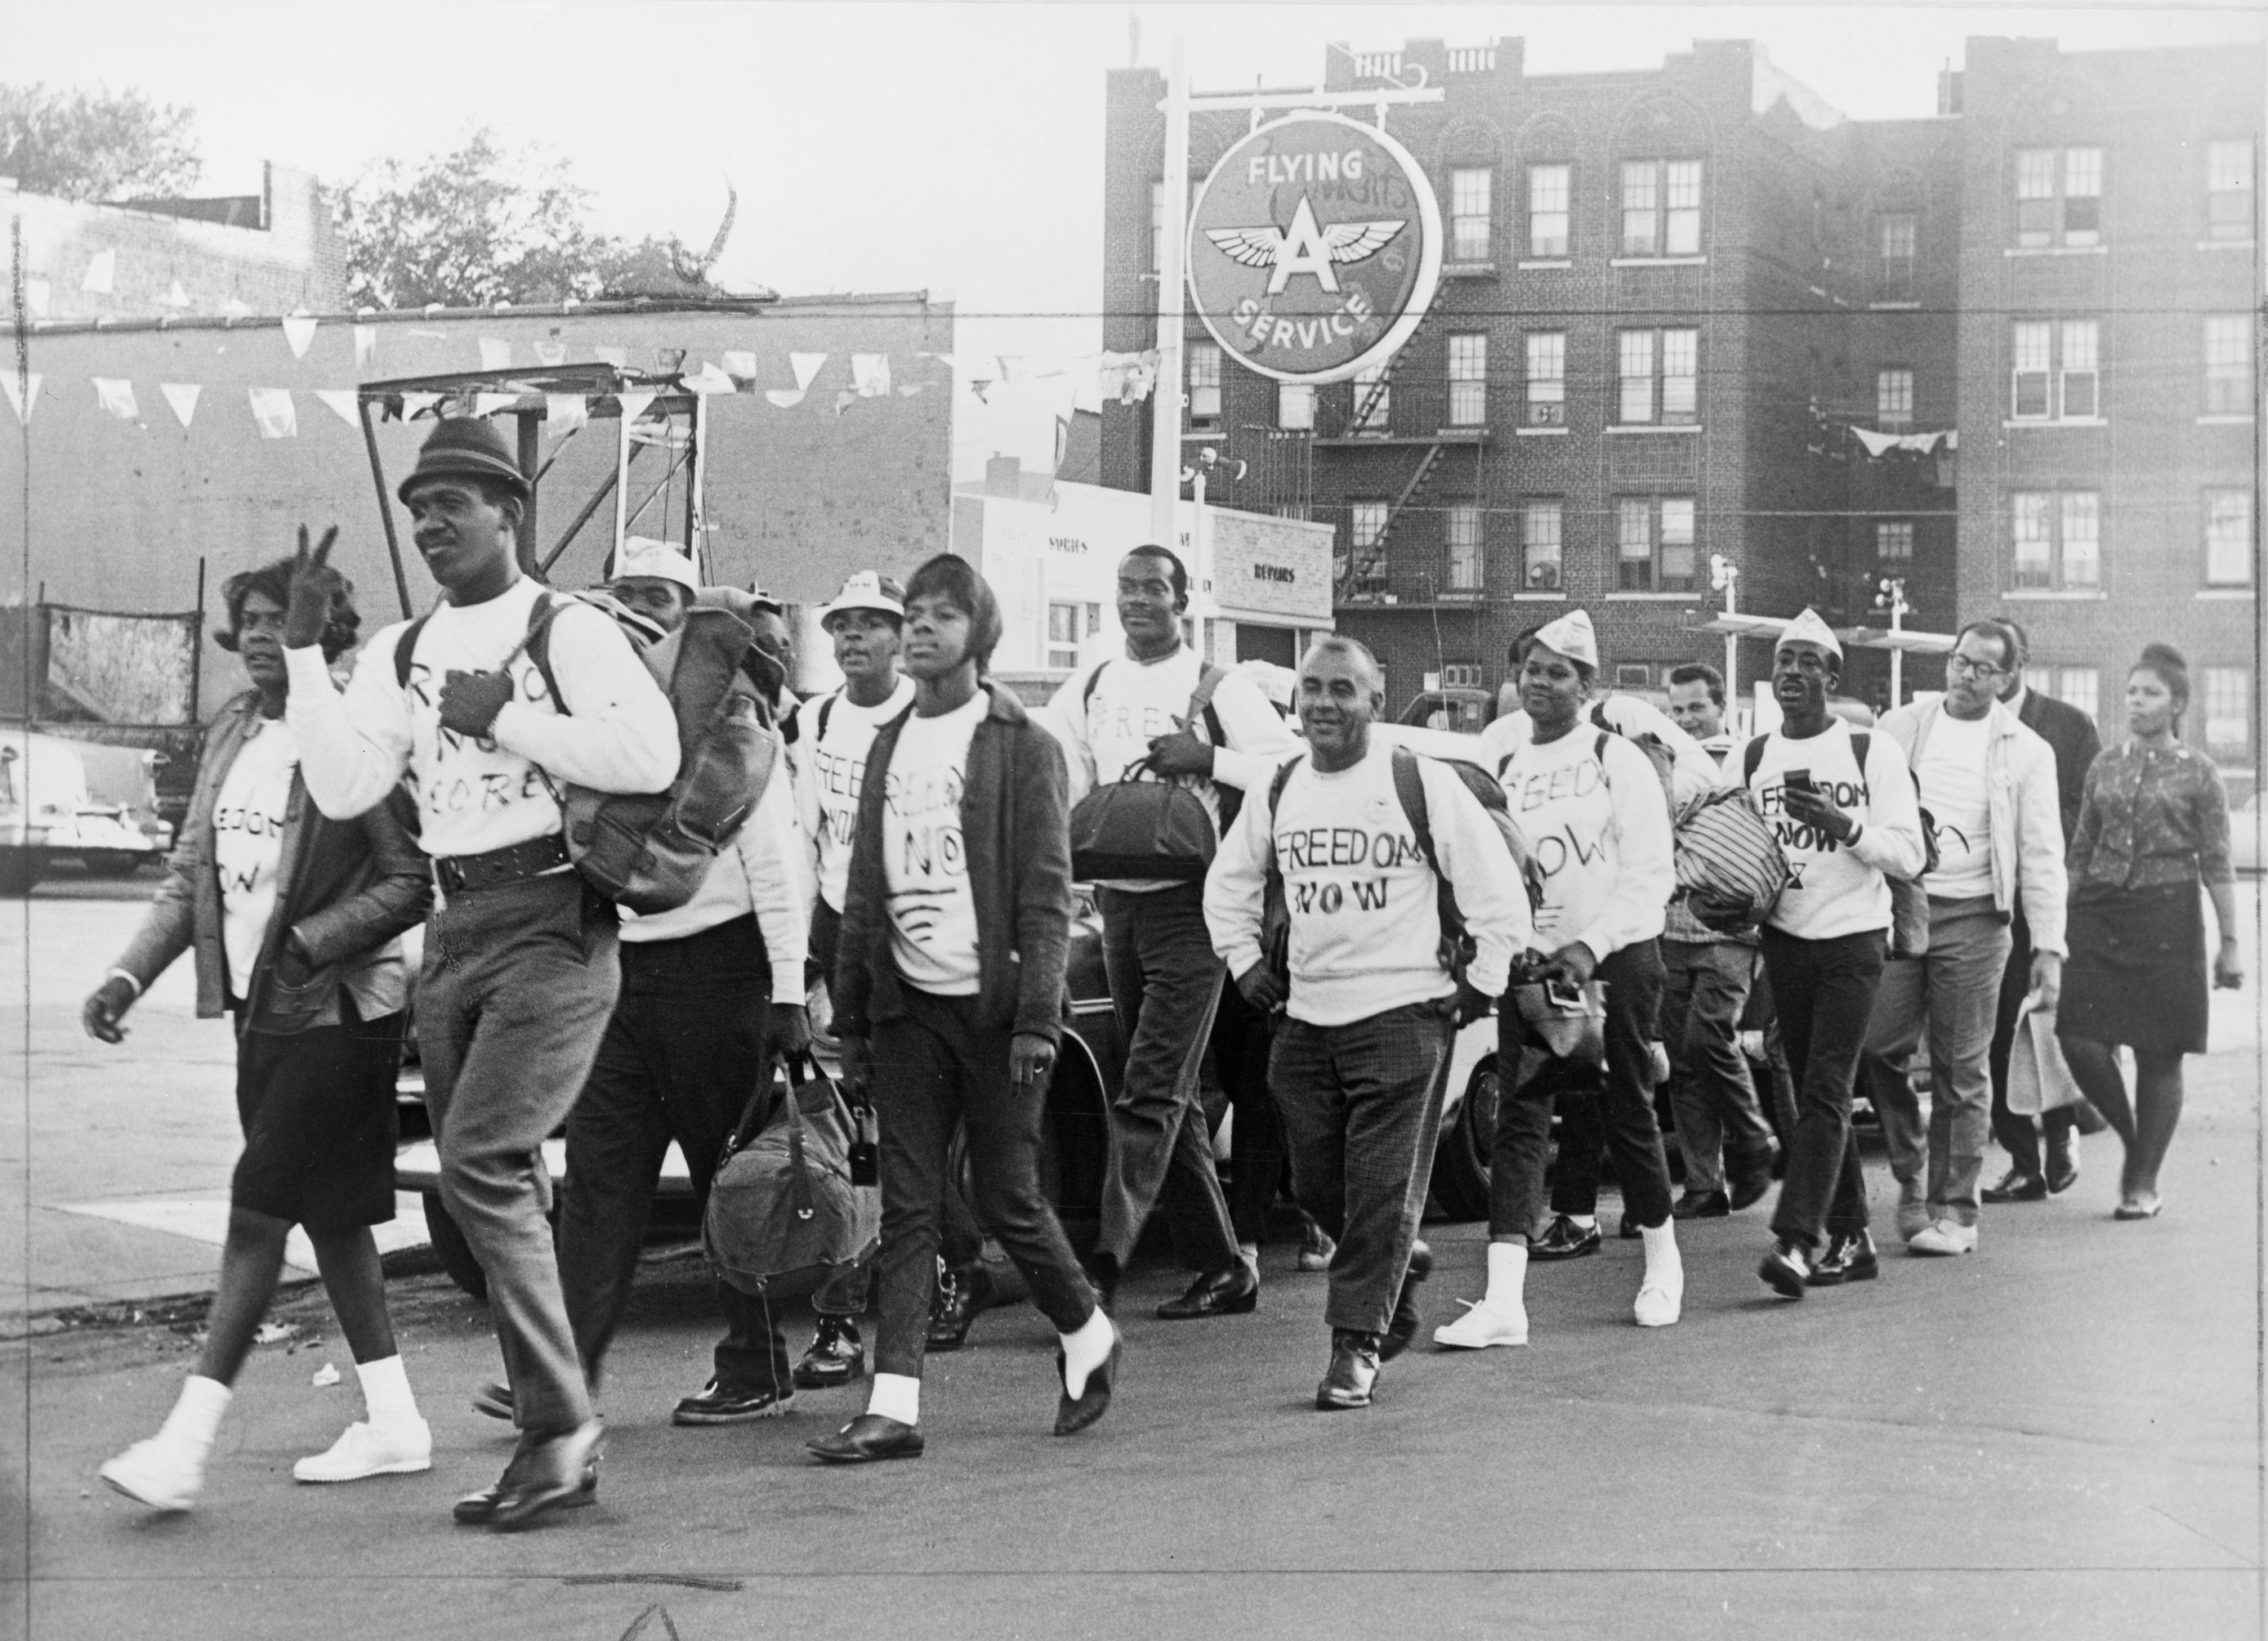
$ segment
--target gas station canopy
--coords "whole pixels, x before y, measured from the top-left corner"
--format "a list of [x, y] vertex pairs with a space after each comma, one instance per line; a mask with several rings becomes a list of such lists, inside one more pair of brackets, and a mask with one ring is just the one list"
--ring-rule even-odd
[[[1955, 649], [1957, 636], [1921, 631], [1856, 626], [1834, 629], [1837, 638], [1845, 647], [1920, 653], [1946, 654]], [[1688, 630], [1742, 638], [1776, 639], [1793, 618], [1757, 615], [1721, 613]]]

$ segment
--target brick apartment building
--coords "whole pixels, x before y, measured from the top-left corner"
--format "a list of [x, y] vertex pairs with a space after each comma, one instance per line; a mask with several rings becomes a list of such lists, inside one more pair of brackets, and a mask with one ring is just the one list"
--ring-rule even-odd
[[[1612, 683], [1657, 690], [1680, 660], [1722, 661], [1722, 640], [1695, 629], [1715, 610], [1712, 555], [1737, 566], [1742, 610], [1783, 616], [1814, 602], [1838, 625], [1881, 626], [1881, 581], [1903, 580], [1912, 627], [1940, 631], [1990, 610], [2021, 610], [2045, 686], [2117, 726], [2117, 684], [2143, 637], [2163, 633], [2191, 649], [2216, 757], [2247, 772], [2256, 764], [2252, 351], [2260, 260], [2251, 225], [2264, 75], [2257, 51], [2060, 53], [2051, 42], [1976, 40], [1931, 119], [1847, 122], [1746, 41], [1704, 42], [1648, 72], [1529, 77], [1517, 39], [1472, 49], [1415, 40], [1395, 54], [1326, 49], [1326, 90], [1426, 81], [1444, 100], [1392, 108], [1387, 122], [1434, 180], [1447, 241], [1440, 291], [1424, 325], [1376, 378], [1315, 389], [1284, 388], [1230, 362], [1190, 314], [1182, 436], [1247, 466], [1223, 504], [1330, 521], [1339, 532], [1338, 625], [1379, 650], [1396, 708], [1428, 678], [1496, 688], [1514, 633], [1579, 602], [1598, 621]], [[1106, 111], [1105, 347], [1139, 349], [1153, 340], [1163, 136], [1161, 76], [1132, 69], [1111, 75]], [[1152, 405], [1105, 407], [1101, 482], [1145, 485]], [[1211, 113], [1192, 122], [1192, 182], [1248, 128], [1247, 115]], [[1877, 699], [1888, 692], [1888, 656], [1855, 649], [1849, 687]], [[1905, 686], [1936, 687], [1938, 662], [1911, 656]], [[1753, 681], [1767, 654], [1748, 642], [1742, 673]], [[2044, 327], [2049, 362], [2029, 365]]]

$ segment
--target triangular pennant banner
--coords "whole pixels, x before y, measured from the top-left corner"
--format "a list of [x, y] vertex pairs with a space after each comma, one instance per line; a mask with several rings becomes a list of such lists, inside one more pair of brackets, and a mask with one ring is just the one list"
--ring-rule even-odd
[[806, 395], [804, 390], [797, 389], [766, 389], [765, 397], [777, 407], [784, 409], [792, 409], [800, 404]]
[[725, 351], [723, 355], [723, 369], [738, 381], [745, 381], [753, 380], [759, 373], [755, 351]]
[[116, 267], [116, 253], [114, 249], [107, 249], [97, 253], [91, 258], [79, 287], [83, 292], [108, 295], [114, 292]]
[[319, 322], [315, 317], [301, 311], [283, 318], [281, 322], [284, 336], [296, 359], [304, 359], [313, 339]]
[[640, 390], [616, 395], [622, 418], [626, 424], [634, 423], [652, 403], [657, 395], [653, 391]]
[[498, 370], [510, 368], [512, 364], [512, 349], [509, 340], [482, 336], [478, 341], [482, 368], [487, 370]]
[[270, 440], [297, 437], [296, 410], [289, 389], [253, 388], [247, 389], [250, 406], [261, 438]]
[[329, 390], [316, 390], [316, 396], [350, 425], [360, 425], [360, 417], [357, 393], [353, 390], [333, 389]]
[[402, 395], [401, 420], [407, 422], [432, 410], [443, 395], [431, 392], [405, 392]]
[[857, 403], [860, 395], [853, 389], [838, 389], [835, 403], [835, 414], [839, 418], [849, 406]]
[[474, 398], [473, 414], [485, 418], [509, 408], [517, 402], [519, 395], [512, 393], [477, 393]]
[[35, 410], [42, 380], [41, 373], [28, 373], [20, 387], [17, 377], [12, 372], [0, 376], [0, 393], [4, 393], [20, 422], [27, 425], [31, 413]]
[[166, 294], [158, 299], [161, 305], [178, 309], [186, 309], [191, 305], [190, 299], [180, 281], [175, 279], [171, 284]]
[[887, 396], [890, 391], [890, 375], [887, 354], [852, 353], [852, 371], [856, 395], [860, 397]]
[[789, 357], [799, 392], [807, 390], [828, 357], [826, 353], [792, 352]]
[[253, 313], [250, 306], [239, 299], [232, 297], [221, 303], [219, 310], [224, 315], [231, 317], [247, 317]]
[[33, 317], [46, 318], [49, 313], [51, 288], [49, 281], [42, 278], [26, 278], [25, 284], [25, 303]]
[[546, 395], [546, 421], [549, 431], [555, 437], [563, 437], [583, 427], [588, 422], [588, 402], [582, 395]]
[[534, 344], [534, 350], [539, 363], [545, 367], [556, 367], [565, 363], [567, 346], [564, 342], [555, 339], [540, 339]]
[[373, 325], [357, 324], [353, 327], [355, 358], [357, 367], [367, 366], [374, 358], [377, 337], [377, 328]]
[[201, 384], [165, 383], [160, 382], [161, 392], [185, 431], [189, 427], [202, 391]]
[[138, 418], [139, 412], [131, 381], [126, 379], [96, 377], [92, 379], [100, 409], [122, 420], [133, 421]]
[[702, 395], [735, 392], [738, 388], [732, 376], [711, 362], [704, 361], [699, 372], [683, 376], [680, 383], [685, 390]]

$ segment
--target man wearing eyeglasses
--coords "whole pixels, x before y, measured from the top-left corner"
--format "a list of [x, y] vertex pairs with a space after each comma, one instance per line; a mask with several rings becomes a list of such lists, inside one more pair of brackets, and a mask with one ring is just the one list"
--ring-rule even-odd
[[[1988, 1062], [2002, 972], [2011, 953], [2011, 922], [2019, 907], [2029, 924], [2033, 951], [2030, 980], [2036, 1007], [2052, 1009], [2058, 995], [2064, 947], [2066, 880], [2054, 751], [1998, 699], [2002, 683], [2019, 661], [2014, 637], [1995, 621], [1975, 621], [1959, 632], [1942, 699], [1894, 709], [1878, 726], [1904, 749], [1937, 841], [1938, 864], [1926, 879], [1930, 931], [1926, 954], [1889, 964], [1876, 996], [1860, 1067], [1902, 1190], [1896, 1223], [1911, 1253], [1947, 1256], [1975, 1252], [1992, 1095]], [[1925, 1134], [1918, 1098], [1904, 1069], [1927, 1022], [1933, 1100]]]

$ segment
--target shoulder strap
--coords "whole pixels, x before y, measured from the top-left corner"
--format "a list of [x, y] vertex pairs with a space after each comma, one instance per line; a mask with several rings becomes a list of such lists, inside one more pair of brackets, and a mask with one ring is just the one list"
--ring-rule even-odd
[[[816, 714], [816, 734], [814, 744], [823, 742], [827, 735], [832, 708], [839, 698], [840, 691], [824, 698], [818, 705]], [[800, 714], [799, 709], [797, 715], [799, 721]]]
[[1867, 761], [1870, 746], [1871, 732], [1855, 730], [1851, 733], [1850, 741], [1852, 753], [1861, 781], [1865, 780]]
[[549, 661], [549, 646], [552, 625], [566, 602], [544, 596], [531, 609], [526, 633], [512, 656], [507, 656], [504, 666], [508, 669], [511, 661], [524, 650], [544, 680], [550, 698], [560, 714], [570, 713]]
[[1096, 663], [1090, 672], [1082, 690], [1081, 701], [1082, 717], [1086, 715], [1089, 709], [1093, 695], [1098, 687], [1101, 673], [1109, 662], [1106, 658]]
[[414, 648], [432, 612], [429, 611], [414, 618], [398, 640], [394, 653], [394, 669], [398, 688], [407, 688], [409, 678]]
[[1613, 732], [1616, 727], [1609, 721], [1604, 713], [1604, 700], [1600, 700], [1593, 704], [1589, 716], [1591, 722], [1600, 729]]
[[[1941, 706], [1941, 700], [1926, 703], [1915, 714], [1915, 736], [1909, 756], [1910, 764], [1918, 768], [1924, 753], [1927, 740]], [[1987, 721], [1989, 725], [1990, 713], [1988, 710]]]
[[1306, 755], [1300, 754], [1287, 760], [1278, 769], [1271, 780], [1269, 791], [1269, 814], [1271, 821], [1279, 804], [1280, 799], [1290, 777]]
[[1751, 787], [1759, 766], [1768, 736], [1760, 735], [1753, 737], [1747, 743], [1742, 754], [1743, 787]]
[[1226, 744], [1225, 731], [1217, 710], [1213, 705], [1213, 696], [1220, 681], [1227, 676], [1225, 669], [1211, 662], [1202, 664], [1199, 682], [1192, 694], [1188, 716], [1192, 726], [1201, 716], [1205, 723], [1209, 740], [1215, 747]]
[[1421, 854], [1438, 876], [1440, 870], [1431, 829], [1429, 802], [1424, 785], [1418, 756], [1406, 747], [1397, 745], [1392, 749], [1390, 761], [1395, 793], [1413, 831]]

